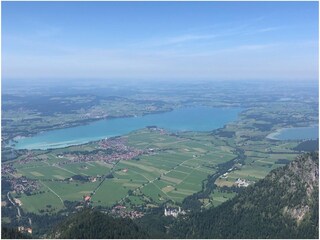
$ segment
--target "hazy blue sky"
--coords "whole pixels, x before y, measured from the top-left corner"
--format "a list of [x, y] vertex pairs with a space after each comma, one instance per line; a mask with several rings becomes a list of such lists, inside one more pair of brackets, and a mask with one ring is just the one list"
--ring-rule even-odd
[[318, 76], [318, 2], [312, 2], [108, 2], [2, 2], [2, 79], [15, 78], [35, 79], [40, 78], [100, 78], [107, 79], [116, 78], [151, 79], [243, 79], [315, 80]]

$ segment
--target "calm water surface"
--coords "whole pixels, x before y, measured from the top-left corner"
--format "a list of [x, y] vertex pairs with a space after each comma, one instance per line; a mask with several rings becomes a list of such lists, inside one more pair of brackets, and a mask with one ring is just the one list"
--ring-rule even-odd
[[69, 128], [54, 130], [38, 134], [32, 137], [17, 139], [18, 143], [14, 144], [16, 149], [42, 149], [66, 147], [67, 146], [81, 144], [109, 137], [123, 135], [135, 130], [143, 128], [147, 126], [154, 125], [172, 131], [208, 131], [222, 127], [226, 124], [237, 119], [237, 117], [241, 110], [240, 108], [220, 108], [198, 107], [197, 107], [179, 109], [169, 112], [148, 115], [136, 117], [101, 120], [90, 123], [87, 125]]
[[269, 135], [269, 138], [279, 140], [300, 140], [311, 139], [315, 139], [319, 138], [319, 126], [311, 126], [309, 127], [305, 127], [289, 128], [285, 128], [278, 131]]

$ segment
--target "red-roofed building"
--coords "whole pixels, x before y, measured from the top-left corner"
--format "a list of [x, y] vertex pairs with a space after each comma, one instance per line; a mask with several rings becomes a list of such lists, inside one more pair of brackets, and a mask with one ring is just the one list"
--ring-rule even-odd
[[85, 196], [84, 199], [87, 203], [88, 202], [91, 200], [91, 197], [89, 196]]

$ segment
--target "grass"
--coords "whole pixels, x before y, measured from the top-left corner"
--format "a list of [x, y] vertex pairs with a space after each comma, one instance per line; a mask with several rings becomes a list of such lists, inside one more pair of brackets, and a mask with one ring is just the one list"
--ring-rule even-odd
[[51, 209], [55, 209], [54, 212], [56, 212], [64, 208], [64, 205], [59, 198], [46, 188], [44, 187], [43, 187], [39, 190], [44, 191], [44, 193], [28, 196], [24, 194], [23, 193], [19, 199], [21, 200], [22, 204], [21, 208], [25, 211], [27, 212], [31, 212], [39, 214], [39, 211], [48, 209], [46, 205], [51, 205]]
[[[70, 151], [89, 151], [95, 149], [96, 143], [92, 143], [60, 149], [56, 149], [48, 153], [39, 152], [39, 156], [46, 161], [34, 161], [24, 164], [13, 163], [17, 169], [17, 173], [33, 179], [41, 180], [64, 200], [75, 201], [81, 201], [83, 196], [92, 192], [99, 183], [64, 182], [60, 180], [79, 174], [89, 176], [104, 175], [113, 169], [113, 179], [107, 179], [100, 187], [92, 198], [93, 205], [112, 206], [127, 196], [130, 202], [125, 203], [127, 207], [149, 203], [152, 199], [157, 205], [169, 199], [178, 202], [182, 202], [184, 198], [201, 190], [203, 180], [218, 170], [218, 165], [236, 158], [235, 154], [233, 153], [236, 139], [241, 140], [239, 136], [248, 134], [259, 135], [259, 133], [238, 128], [230, 125], [229, 130], [238, 131], [237, 137], [233, 139], [229, 138], [222, 138], [204, 133], [189, 132], [180, 134], [181, 138], [161, 134], [157, 132], [144, 129], [130, 133], [127, 137], [128, 145], [143, 149], [155, 148], [154, 154], [139, 156], [139, 160], [121, 160], [115, 165], [96, 161], [96, 162], [66, 164], [61, 167], [55, 167], [51, 165], [66, 160], [55, 157], [63, 152]], [[280, 166], [275, 161], [285, 158], [291, 160], [295, 158], [295, 154], [289, 154], [284, 152], [291, 152], [289, 148], [295, 146], [294, 143], [276, 143], [265, 140], [260, 141], [247, 141], [248, 144], [243, 146], [246, 155], [245, 164], [238, 170], [230, 172], [227, 179], [218, 178], [216, 182], [217, 186], [232, 186], [238, 177], [254, 181], [262, 178], [273, 169]], [[43, 185], [46, 193], [33, 196], [22, 195], [21, 199], [24, 203], [23, 208], [27, 211], [37, 212], [48, 204], [60, 210], [63, 206], [59, 198]], [[206, 206], [216, 206], [235, 195], [235, 193], [223, 193], [216, 190], [209, 198], [203, 200]], [[135, 190], [135, 196], [128, 196], [128, 190]], [[280, 153], [270, 153], [270, 149], [275, 152]]]
[[90, 176], [103, 175], [110, 171], [110, 166], [108, 166], [108, 165], [95, 162], [92, 162], [88, 163], [76, 163], [65, 165], [62, 167], [77, 174], [81, 174], [83, 175]]
[[189, 173], [186, 173], [178, 170], [174, 170], [165, 175], [168, 177], [171, 177], [176, 178], [183, 179], [189, 175]]
[[147, 185], [143, 188], [142, 188], [141, 192], [149, 198], [153, 198], [151, 199], [155, 201], [155, 202], [160, 203], [164, 201], [160, 199], [170, 199], [162, 190], [158, 188], [155, 184], [152, 183]]
[[[61, 177], [67, 178], [72, 176], [76, 174], [74, 174], [65, 169], [46, 165], [42, 165], [40, 166], [36, 166], [28, 167], [22, 166], [24, 167], [17, 168], [17, 172], [23, 175], [32, 179], [58, 179]], [[60, 177], [55, 177], [58, 176]]]
[[53, 182], [47, 181], [43, 183], [46, 185], [59, 195], [63, 200], [76, 201], [81, 201], [84, 195], [87, 195], [91, 193], [99, 183], [100, 182], [93, 182], [95, 183], [88, 182], [84, 183], [66, 182]]
[[219, 191], [213, 191], [215, 192], [210, 195], [211, 203], [209, 206], [217, 206], [221, 204], [229, 199], [233, 198], [236, 194], [237, 193], [230, 192], [232, 193], [226, 192], [222, 192], [218, 190]]
[[114, 181], [112, 180], [106, 180], [101, 186], [96, 193], [92, 198], [92, 200], [94, 204], [94, 206], [97, 205], [111, 206], [113, 205], [122, 198], [127, 195], [128, 190], [130, 189], [134, 189], [133, 187], [129, 187], [123, 186], [123, 183]]

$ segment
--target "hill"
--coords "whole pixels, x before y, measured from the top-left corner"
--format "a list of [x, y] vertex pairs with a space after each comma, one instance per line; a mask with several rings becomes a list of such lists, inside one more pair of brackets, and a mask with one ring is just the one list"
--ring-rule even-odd
[[314, 151], [318, 151], [319, 149], [319, 139], [315, 140], [307, 140], [302, 142], [297, 146], [293, 148], [293, 150], [302, 151], [310, 152]]
[[86, 209], [78, 213], [77, 213], [61, 223], [53, 232], [50, 237], [52, 238], [73, 239], [99, 239], [122, 238], [126, 239], [131, 238], [148, 238], [148, 234], [140, 228], [131, 219], [114, 218], [106, 214], [90, 209]]
[[302, 155], [296, 160], [281, 168], [271, 171], [265, 178], [254, 185], [249, 187], [231, 200], [215, 208], [191, 215], [187, 220], [181, 219], [175, 223], [170, 232], [172, 237], [179, 238], [318, 238], [318, 230], [319, 226], [318, 219], [318, 198], [319, 176], [319, 164], [318, 153]]

